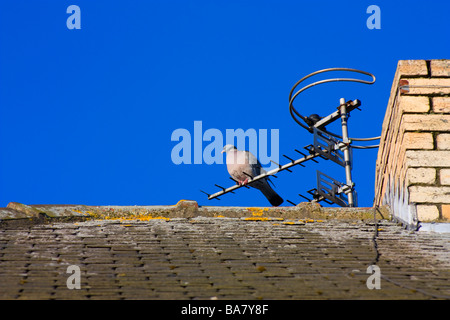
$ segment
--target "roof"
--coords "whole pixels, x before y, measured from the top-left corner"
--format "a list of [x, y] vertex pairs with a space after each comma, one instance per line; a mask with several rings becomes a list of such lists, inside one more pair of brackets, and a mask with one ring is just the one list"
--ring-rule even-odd
[[[123, 206], [41, 205], [30, 206], [14, 203], [0, 210], [2, 221], [0, 229], [0, 298], [5, 299], [265, 299], [429, 299], [450, 298], [450, 289], [447, 284], [450, 276], [450, 234], [408, 231], [399, 225], [382, 217], [386, 209], [360, 208], [347, 209], [325, 208], [312, 204], [306, 204], [295, 209], [271, 208], [198, 207], [193, 201], [182, 201], [173, 206]], [[80, 267], [80, 290], [70, 290], [67, 286], [69, 265]], [[370, 290], [367, 285], [371, 273], [366, 270], [374, 264], [380, 268], [381, 288]], [[14, 214], [22, 216], [12, 220]]]

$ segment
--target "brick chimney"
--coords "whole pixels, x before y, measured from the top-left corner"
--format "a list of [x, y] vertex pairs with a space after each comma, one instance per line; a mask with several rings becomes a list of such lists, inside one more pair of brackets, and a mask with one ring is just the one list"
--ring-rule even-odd
[[412, 228], [416, 228], [419, 222], [442, 221], [450, 221], [450, 60], [402, 60], [398, 63], [383, 124], [376, 167], [375, 196], [375, 205], [389, 204], [393, 218]]

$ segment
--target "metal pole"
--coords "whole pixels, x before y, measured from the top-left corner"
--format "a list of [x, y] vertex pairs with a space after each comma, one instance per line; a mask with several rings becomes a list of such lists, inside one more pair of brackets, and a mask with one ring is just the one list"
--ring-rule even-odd
[[347, 195], [348, 197], [349, 207], [354, 207], [353, 192], [353, 185], [351, 173], [351, 168], [350, 155], [348, 133], [347, 121], [348, 117], [347, 114], [345, 98], [340, 98], [340, 112], [341, 116], [342, 134], [343, 142], [345, 145], [343, 149], [345, 165], [346, 179], [346, 184], [350, 187], [350, 191]]

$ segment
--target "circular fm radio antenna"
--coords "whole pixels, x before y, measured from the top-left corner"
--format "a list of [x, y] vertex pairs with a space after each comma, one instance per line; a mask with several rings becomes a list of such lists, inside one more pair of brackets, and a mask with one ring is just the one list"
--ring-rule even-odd
[[[293, 103], [300, 93], [314, 86], [321, 84], [332, 82], [356, 82], [370, 85], [375, 83], [376, 79], [374, 75], [368, 72], [356, 69], [348, 68], [330, 68], [326, 69], [323, 69], [309, 74], [298, 81], [292, 88], [289, 94], [289, 107], [290, 113], [295, 122], [310, 132], [312, 132], [312, 125], [321, 118], [318, 115], [314, 114], [309, 117], [306, 117], [299, 113], [297, 109], [294, 107]], [[370, 76], [372, 79], [371, 81], [353, 78], [334, 78], [317, 81], [305, 86], [294, 93], [295, 89], [305, 80], [315, 75], [332, 71], [345, 71], [358, 73]], [[380, 136], [376, 137], [368, 138], [348, 138], [355, 141], [371, 141], [380, 139]], [[359, 146], [353, 145], [352, 147], [361, 149], [374, 148], [378, 147], [378, 145], [370, 146]], [[342, 137], [338, 135], [328, 131], [324, 127], [321, 130], [335, 137], [342, 139]]]

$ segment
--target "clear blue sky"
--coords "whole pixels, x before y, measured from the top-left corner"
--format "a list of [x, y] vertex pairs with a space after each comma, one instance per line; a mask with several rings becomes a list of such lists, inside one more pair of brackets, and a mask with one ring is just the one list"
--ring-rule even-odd
[[[449, 1], [249, 1], [144, 0], [125, 1], [43, 0], [39, 1], [1, 0], [0, 5], [0, 207], [12, 201], [30, 204], [147, 205], [174, 204], [181, 199], [197, 200], [200, 205], [227, 205], [266, 206], [269, 202], [256, 190], [239, 189], [236, 193], [223, 196], [221, 201], [209, 200], [198, 189], [216, 193], [215, 183], [226, 187], [231, 185], [225, 165], [174, 165], [171, 160], [171, 150], [177, 143], [170, 140], [174, 129], [185, 128], [193, 134], [194, 121], [202, 121], [203, 129], [273, 129], [280, 129], [280, 153], [295, 157], [294, 149], [312, 143], [312, 136], [293, 121], [288, 112], [288, 94], [293, 84], [302, 77], [316, 70], [332, 67], [345, 67], [361, 69], [376, 74], [377, 82], [373, 85], [338, 83], [315, 87], [299, 97], [297, 107], [306, 114], [317, 113], [323, 116], [334, 112], [341, 97], [362, 100], [362, 112], [354, 111], [349, 121], [351, 137], [379, 136], [397, 62], [402, 59], [431, 59], [450, 58], [448, 14], [450, 7]], [[280, 173], [275, 181], [277, 191], [283, 198], [296, 202], [302, 200], [296, 195], [316, 187], [315, 170], [320, 170], [340, 180], [344, 179], [343, 168], [322, 160], [317, 164], [294, 168], [294, 173]], [[372, 206], [377, 150], [355, 151], [354, 176], [361, 206]], [[81, 30], [69, 30], [66, 25], [68, 5], [79, 5], [81, 12]], [[381, 8], [381, 29], [368, 30], [366, 8], [373, 3]]]

